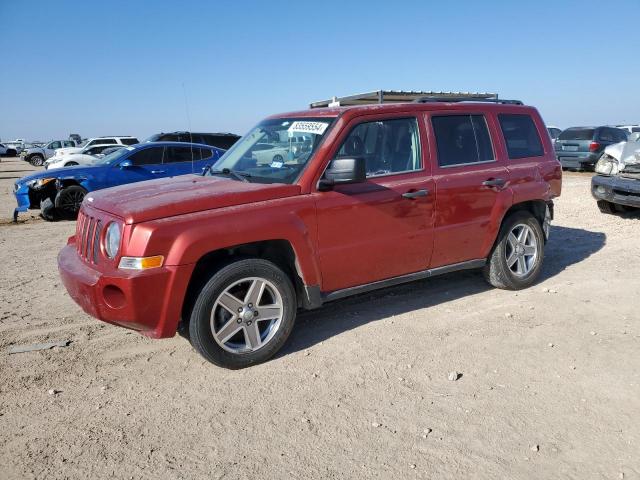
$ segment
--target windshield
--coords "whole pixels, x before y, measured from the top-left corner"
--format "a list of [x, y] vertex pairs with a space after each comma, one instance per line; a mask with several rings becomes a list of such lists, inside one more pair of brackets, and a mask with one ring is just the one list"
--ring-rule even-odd
[[133, 147], [124, 147], [126, 148], [121, 148], [101, 158], [96, 158], [93, 164], [112, 164], [118, 161], [122, 157], [126, 155], [134, 149]]
[[207, 175], [215, 175], [222, 171], [232, 171], [248, 178], [250, 182], [265, 183], [293, 183], [299, 176], [309, 161], [334, 119], [330, 118], [279, 118], [261, 122], [229, 149], [212, 167]]

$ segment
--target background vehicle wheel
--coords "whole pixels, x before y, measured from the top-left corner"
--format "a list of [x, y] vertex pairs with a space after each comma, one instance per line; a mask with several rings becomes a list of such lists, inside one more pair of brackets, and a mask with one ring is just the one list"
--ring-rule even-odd
[[67, 162], [65, 165], [66, 167], [71, 166], [76, 166], [79, 164], [76, 162], [70, 161], [72, 162]]
[[29, 157], [29, 163], [34, 166], [42, 166], [44, 163], [44, 158], [42, 155], [38, 154], [34, 154]]
[[59, 191], [55, 198], [55, 206], [59, 213], [65, 217], [71, 219], [75, 219], [85, 196], [87, 192], [84, 188], [78, 185], [71, 185]]
[[272, 160], [274, 162], [283, 162], [284, 160], [284, 158], [282, 157], [283, 156], [278, 154], [274, 156]]
[[6, 151], [7, 156], [12, 157], [16, 157], [17, 155], [17, 151], [13, 149], [10, 149]]
[[40, 209], [41, 210], [40, 215], [42, 218], [48, 221], [56, 221], [60, 219], [60, 217], [57, 211], [53, 202], [50, 198], [46, 198], [41, 202]]
[[280, 268], [271, 262], [260, 259], [242, 259], [227, 265], [216, 272], [200, 291], [191, 313], [189, 327], [189, 338], [194, 348], [209, 361], [219, 366], [234, 369], [242, 368], [268, 360], [281, 348], [286, 341], [294, 325], [297, 307], [295, 291], [290, 279]]
[[610, 202], [603, 200], [598, 200], [597, 203], [598, 209], [599, 207], [600, 212], [607, 214], [613, 214], [617, 213], [617, 211], [614, 204]]
[[498, 288], [514, 290], [525, 288], [533, 284], [537, 278], [540, 272], [544, 255], [544, 235], [540, 223], [531, 213], [524, 211], [518, 211], [508, 216], [503, 222], [496, 243], [484, 269], [485, 278], [490, 284]]

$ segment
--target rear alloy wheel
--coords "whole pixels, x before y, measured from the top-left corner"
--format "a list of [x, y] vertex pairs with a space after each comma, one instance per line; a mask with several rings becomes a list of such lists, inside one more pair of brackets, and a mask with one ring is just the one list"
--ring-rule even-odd
[[525, 288], [534, 283], [540, 273], [544, 251], [544, 234], [540, 223], [530, 212], [520, 211], [508, 216], [503, 222], [498, 239], [484, 269], [485, 278], [489, 283], [498, 288], [514, 290]]
[[273, 163], [274, 162], [280, 163], [284, 161], [283, 155], [277, 154], [272, 158]]
[[42, 155], [38, 154], [34, 154], [29, 157], [29, 163], [34, 166], [42, 166], [44, 162], [44, 158]]
[[189, 338], [195, 349], [209, 361], [221, 367], [236, 369], [263, 362], [272, 357], [284, 344], [294, 325], [296, 313], [296, 304], [295, 291], [289, 278], [280, 268], [271, 262], [260, 259], [245, 259], [236, 261], [222, 268], [214, 274], [201, 291], [197, 298], [191, 314], [189, 326]]
[[85, 196], [87, 192], [85, 189], [77, 185], [72, 185], [66, 187], [59, 191], [55, 199], [55, 206], [60, 214], [69, 219], [75, 219]]

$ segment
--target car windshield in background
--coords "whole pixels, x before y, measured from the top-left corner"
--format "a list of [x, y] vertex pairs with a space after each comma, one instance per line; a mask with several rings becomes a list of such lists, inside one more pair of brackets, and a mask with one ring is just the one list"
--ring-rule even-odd
[[142, 143], [154, 142], [158, 141], [158, 140], [162, 134], [156, 134], [152, 135], [143, 141]]
[[333, 121], [333, 118], [279, 118], [281, 119], [266, 120], [255, 127], [230, 148], [210, 170], [208, 175], [216, 175], [226, 172], [233, 172], [237, 176], [246, 177], [250, 182], [265, 183], [293, 183], [304, 169]]
[[94, 162], [94, 164], [112, 164], [118, 161], [122, 157], [129, 153], [131, 150], [135, 150], [131, 147], [124, 147], [117, 150], [101, 158], [97, 158]]
[[558, 138], [558, 140], [589, 140], [593, 139], [595, 129], [591, 128], [571, 128], [563, 131]]

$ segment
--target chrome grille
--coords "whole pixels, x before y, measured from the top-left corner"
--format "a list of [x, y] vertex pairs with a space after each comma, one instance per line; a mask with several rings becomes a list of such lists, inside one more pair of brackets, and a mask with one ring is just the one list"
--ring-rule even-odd
[[78, 254], [85, 260], [97, 264], [99, 259], [99, 249], [100, 237], [103, 225], [101, 221], [81, 211], [79, 211], [76, 227], [76, 246]]

